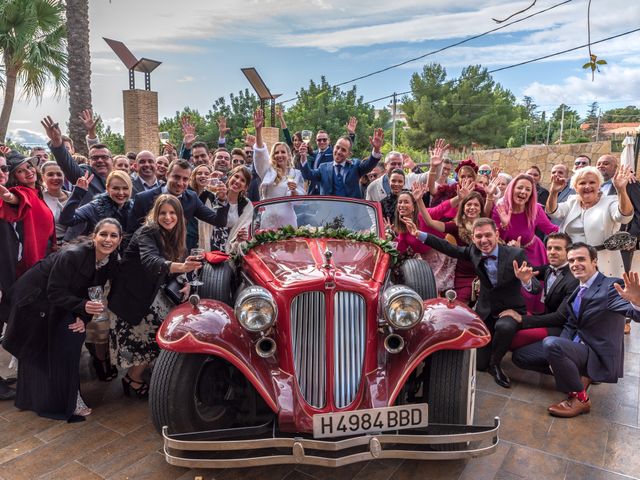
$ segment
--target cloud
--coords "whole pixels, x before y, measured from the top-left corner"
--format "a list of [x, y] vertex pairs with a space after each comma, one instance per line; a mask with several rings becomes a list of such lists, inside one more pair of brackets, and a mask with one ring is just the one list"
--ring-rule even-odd
[[196, 79], [192, 76], [187, 75], [183, 77], [176, 80], [177, 83], [189, 83], [194, 81]]
[[523, 94], [534, 98], [537, 104], [586, 104], [596, 101], [601, 103], [612, 102], [637, 102], [638, 96], [637, 92], [640, 91], [640, 67], [625, 67], [617, 65], [601, 67], [601, 73], [596, 73], [594, 81], [592, 81], [590, 72], [585, 71], [581, 76], [570, 76], [560, 83], [552, 84], [545, 84], [538, 82], [533, 82], [524, 89]]
[[24, 145], [41, 145], [45, 146], [47, 144], [48, 138], [40, 132], [35, 132], [30, 130], [24, 129], [16, 129], [7, 131], [7, 138], [16, 143]]

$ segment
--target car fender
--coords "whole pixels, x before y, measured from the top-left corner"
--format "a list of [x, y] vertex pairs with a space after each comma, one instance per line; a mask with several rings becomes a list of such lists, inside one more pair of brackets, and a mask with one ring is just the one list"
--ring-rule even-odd
[[[462, 303], [439, 298], [424, 301], [424, 312], [422, 320], [415, 326], [408, 330], [394, 332], [403, 337], [405, 344], [403, 349], [398, 353], [391, 354], [385, 351], [386, 359], [386, 379], [388, 390], [388, 405], [393, 405], [397, 397], [413, 370], [428, 356], [439, 350], [461, 350], [479, 348], [488, 344], [491, 340], [490, 333], [484, 323], [475, 312]], [[382, 338], [379, 344], [383, 348], [384, 334], [380, 334]]]
[[259, 356], [255, 349], [255, 337], [245, 330], [236, 319], [232, 308], [219, 301], [204, 299], [196, 307], [187, 302], [172, 309], [163, 322], [156, 336], [157, 342], [161, 348], [175, 352], [213, 355], [224, 359], [236, 367], [250, 382], [272, 410], [278, 412], [278, 402], [279, 392], [277, 375], [273, 377], [271, 371], [278, 370], [277, 355], [265, 358]]

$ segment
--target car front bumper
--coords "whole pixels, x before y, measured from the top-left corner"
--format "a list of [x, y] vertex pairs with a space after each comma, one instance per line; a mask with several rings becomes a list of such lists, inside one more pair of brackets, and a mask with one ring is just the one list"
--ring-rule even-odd
[[163, 429], [164, 452], [167, 462], [173, 465], [191, 468], [231, 468], [283, 464], [303, 464], [330, 467], [338, 467], [358, 462], [380, 459], [446, 460], [477, 457], [491, 454], [497, 449], [500, 421], [497, 416], [493, 426], [446, 425], [434, 424], [424, 428], [363, 435], [336, 440], [318, 440], [306, 435], [278, 432], [273, 420], [261, 426], [169, 435], [166, 425]]

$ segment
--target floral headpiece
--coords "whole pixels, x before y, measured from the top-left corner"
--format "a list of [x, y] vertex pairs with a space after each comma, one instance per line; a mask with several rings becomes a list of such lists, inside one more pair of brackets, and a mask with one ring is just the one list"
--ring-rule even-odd
[[478, 171], [478, 167], [476, 163], [470, 158], [464, 160], [459, 163], [455, 170], [456, 173], [459, 173], [459, 170], [463, 167], [467, 166], [472, 168], [477, 175]]

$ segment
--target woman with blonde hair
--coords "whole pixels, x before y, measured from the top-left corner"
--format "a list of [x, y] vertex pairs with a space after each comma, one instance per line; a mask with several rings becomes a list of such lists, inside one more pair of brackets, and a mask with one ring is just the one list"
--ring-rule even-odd
[[[261, 200], [270, 198], [301, 195], [305, 195], [304, 182], [301, 172], [293, 167], [292, 155], [289, 146], [284, 142], [276, 142], [273, 146], [269, 156], [267, 148], [263, 141], [262, 134], [262, 129], [264, 122], [262, 109], [257, 109], [254, 115], [254, 124], [256, 131], [256, 142], [254, 148], [254, 165], [261, 182], [259, 191]], [[261, 229], [274, 228], [287, 225], [297, 226], [296, 217], [293, 206], [289, 205], [275, 205], [270, 207], [261, 218]]]
[[[215, 195], [207, 189], [210, 184], [212, 169], [208, 164], [200, 164], [193, 169], [190, 176], [188, 188], [196, 193], [202, 203], [210, 205], [215, 202]], [[200, 226], [203, 222], [194, 217], [188, 221], [187, 226], [186, 242], [189, 249], [199, 247], [208, 250], [205, 244], [199, 243], [199, 234]]]
[[[187, 257], [185, 248], [186, 232], [183, 210], [180, 202], [174, 195], [162, 194], [157, 198], [143, 225], [133, 235], [124, 253], [119, 274], [114, 280], [109, 298], [109, 307], [117, 316], [111, 335], [112, 358], [116, 358], [119, 366], [129, 370], [122, 380], [124, 392], [127, 396], [133, 391], [140, 399], [147, 396], [149, 387], [142, 377], [144, 370], [153, 363], [159, 353], [159, 348], [155, 340], [156, 333], [168, 311], [173, 305], [161, 287], [174, 275], [191, 272], [201, 267], [201, 262], [192, 257]], [[189, 286], [187, 282], [182, 291], [185, 300], [188, 295]]]
[[127, 173], [121, 170], [113, 170], [106, 179], [106, 192], [95, 196], [91, 202], [78, 207], [87, 191], [93, 177], [87, 173], [77, 180], [74, 191], [61, 212], [58, 221], [63, 225], [69, 227], [80, 224], [85, 223], [84, 234], [91, 232], [97, 223], [104, 218], [114, 218], [121, 224], [126, 231], [129, 214], [132, 204], [131, 198], [133, 190], [131, 179]]
[[552, 183], [549, 197], [546, 204], [546, 211], [551, 218], [561, 220], [559, 230], [568, 234], [574, 242], [583, 242], [595, 247], [598, 252], [598, 269], [607, 276], [623, 277], [624, 267], [620, 251], [608, 250], [604, 247], [604, 241], [619, 230], [621, 225], [629, 223], [633, 218], [634, 209], [625, 187], [633, 175], [628, 167], [619, 168], [612, 180], [618, 195], [603, 195], [600, 189], [604, 179], [597, 168], [588, 166], [576, 171], [571, 179], [571, 186], [577, 193], [571, 196], [564, 202], [557, 203], [558, 194], [566, 185], [567, 180], [556, 175], [552, 176]]

